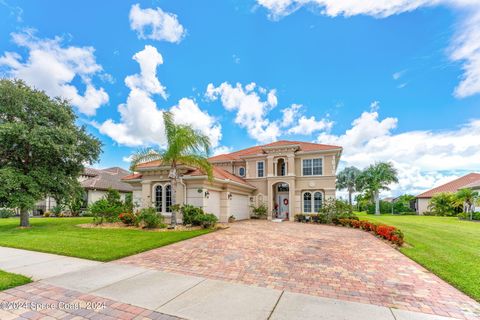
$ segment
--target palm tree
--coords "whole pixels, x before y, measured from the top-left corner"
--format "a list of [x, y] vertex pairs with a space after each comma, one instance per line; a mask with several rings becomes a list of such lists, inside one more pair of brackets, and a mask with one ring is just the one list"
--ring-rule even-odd
[[463, 211], [468, 214], [470, 214], [470, 220], [472, 220], [473, 210], [473, 206], [475, 202], [478, 198], [478, 192], [474, 191], [473, 190], [469, 188], [464, 188], [466, 189], [462, 189], [458, 190], [455, 196], [458, 205], [463, 207]]
[[[195, 167], [201, 170], [207, 174], [209, 181], [213, 180], [213, 171], [212, 166], [208, 161], [207, 157], [209, 153], [210, 145], [210, 139], [205, 135], [195, 130], [190, 126], [178, 124], [174, 123], [173, 115], [169, 112], [164, 112], [163, 117], [167, 142], [165, 149], [157, 150], [149, 148], [139, 151], [132, 156], [131, 169], [133, 172], [139, 163], [160, 160], [162, 164], [170, 166], [169, 177], [172, 188], [172, 204], [176, 204], [176, 197], [177, 183], [179, 178], [178, 169], [178, 165], [186, 165]], [[173, 209], [171, 221], [172, 225], [176, 225], [176, 213]]]
[[363, 171], [358, 178], [358, 185], [360, 189], [367, 193], [372, 195], [373, 200], [375, 204], [375, 214], [378, 215], [380, 214], [380, 205], [379, 194], [381, 190], [389, 190], [388, 185], [392, 183], [398, 183], [397, 172], [392, 163], [388, 162], [379, 162], [371, 165], [364, 170]]
[[352, 211], [352, 194], [357, 191], [357, 185], [358, 187], [357, 181], [359, 176], [361, 172], [358, 168], [353, 166], [344, 168], [337, 176], [336, 188], [340, 190], [344, 189], [348, 190], [349, 199], [350, 211]]

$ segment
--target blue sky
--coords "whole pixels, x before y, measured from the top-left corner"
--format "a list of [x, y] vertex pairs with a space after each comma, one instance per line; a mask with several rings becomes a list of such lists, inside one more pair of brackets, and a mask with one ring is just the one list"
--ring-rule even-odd
[[393, 161], [400, 173], [400, 185], [392, 186], [394, 193], [419, 191], [467, 172], [479, 170], [480, 106], [480, 40], [480, 17], [480, 5], [468, 0], [453, 0], [442, 3], [426, 0], [404, 1], [394, 9], [385, 1], [348, 2], [341, 4], [326, 0], [176, 1], [51, 1], [47, 2], [0, 0], [0, 71], [3, 76], [21, 78], [52, 95], [61, 95], [72, 100], [79, 116], [79, 123], [87, 125], [90, 132], [102, 140], [104, 147], [99, 167], [117, 166], [128, 167], [127, 157], [139, 147], [163, 144], [161, 110], [172, 110], [180, 122], [188, 123], [211, 136], [216, 154], [278, 139], [290, 139], [340, 144], [345, 148], [342, 164], [363, 167], [375, 161]]

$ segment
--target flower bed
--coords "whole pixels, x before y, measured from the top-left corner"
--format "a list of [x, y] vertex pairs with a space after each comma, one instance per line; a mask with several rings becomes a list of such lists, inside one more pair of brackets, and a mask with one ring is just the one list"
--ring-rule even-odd
[[345, 226], [356, 228], [364, 230], [368, 232], [372, 232], [376, 235], [397, 245], [400, 246], [404, 243], [404, 235], [400, 230], [395, 227], [387, 225], [381, 224], [377, 224], [364, 220], [360, 221], [352, 219], [339, 219], [340, 225]]

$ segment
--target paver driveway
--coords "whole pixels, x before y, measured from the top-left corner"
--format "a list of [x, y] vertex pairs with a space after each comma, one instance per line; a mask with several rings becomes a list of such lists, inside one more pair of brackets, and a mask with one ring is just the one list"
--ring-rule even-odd
[[234, 223], [227, 229], [122, 259], [118, 263], [137, 265], [154, 269], [260, 286], [326, 297], [373, 304], [452, 317], [480, 319], [480, 305], [382, 241], [363, 231], [339, 227], [293, 223], [277, 223], [253, 220]]

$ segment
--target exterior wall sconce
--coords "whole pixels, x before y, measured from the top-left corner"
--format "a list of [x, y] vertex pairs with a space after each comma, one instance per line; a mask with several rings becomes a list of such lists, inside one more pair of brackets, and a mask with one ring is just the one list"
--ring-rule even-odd
[[230, 193], [229, 192], [227, 196], [228, 200], [232, 200], [232, 194]]
[[208, 199], [210, 194], [208, 190], [206, 191], [205, 191], [204, 195], [206, 196], [204, 197]]
[[254, 197], [252, 195], [250, 198], [250, 202], [254, 202]]

